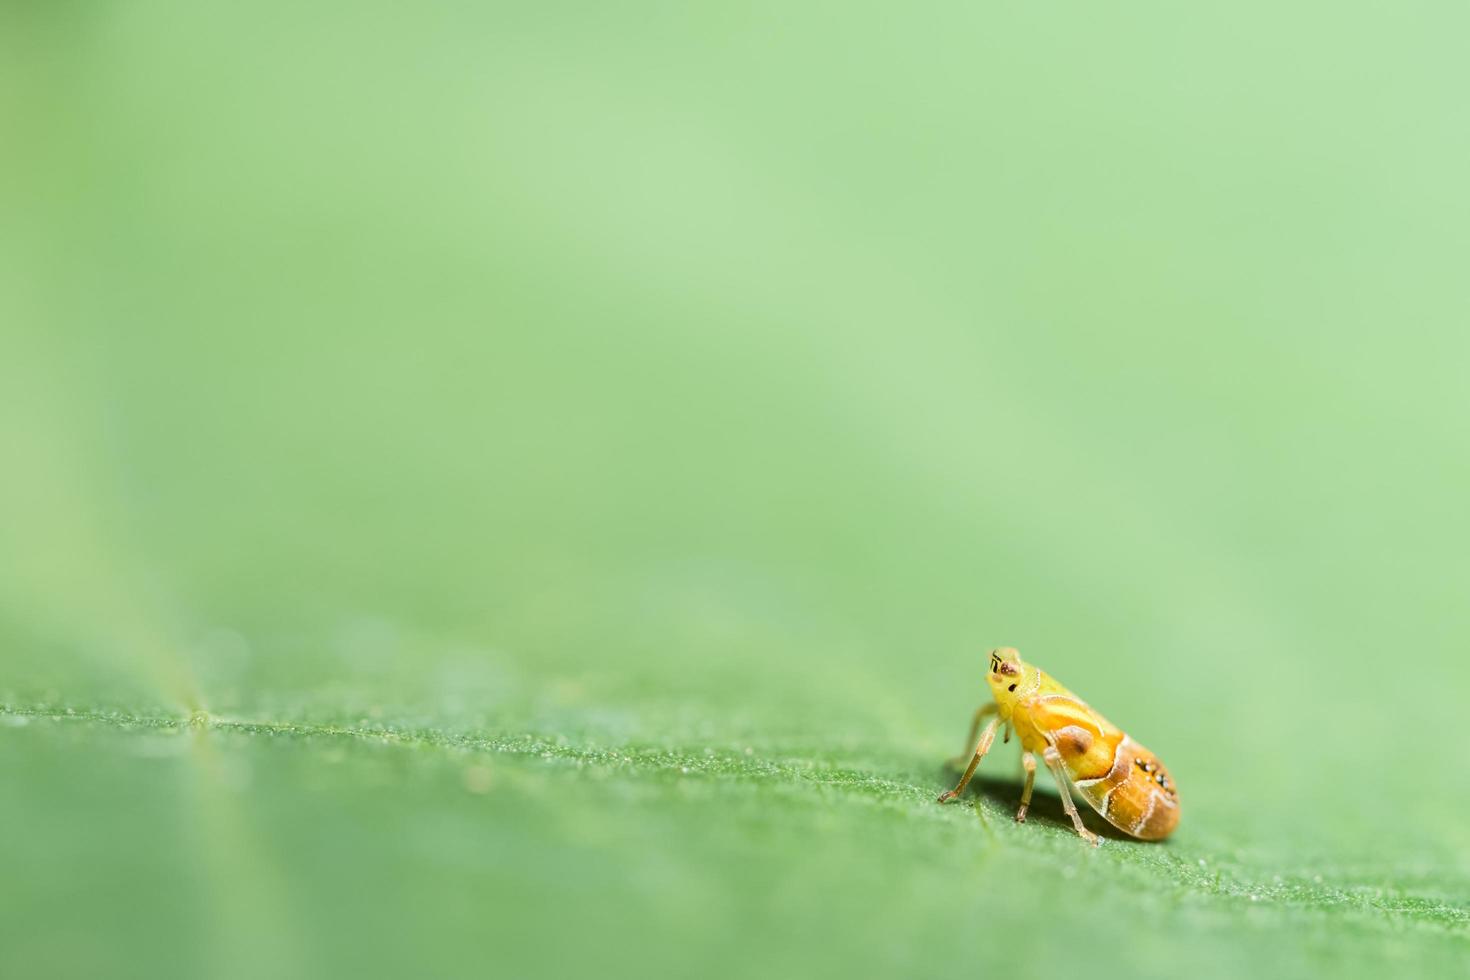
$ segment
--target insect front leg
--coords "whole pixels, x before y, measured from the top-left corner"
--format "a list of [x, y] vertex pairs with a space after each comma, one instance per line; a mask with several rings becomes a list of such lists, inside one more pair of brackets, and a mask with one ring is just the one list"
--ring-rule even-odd
[[[973, 757], [959, 782], [953, 790], [947, 791], [938, 797], [938, 802], [943, 803], [960, 796], [966, 788], [983, 756], [987, 753], [993, 741], [999, 722], [999, 718], [992, 718], [981, 735]], [[977, 713], [977, 723], [982, 714]]]
[[1030, 805], [1036, 772], [1036, 764], [1033, 752], [1023, 751], [1021, 759], [1025, 772], [1025, 780], [1020, 805], [1015, 817], [1016, 822], [1021, 823], [1025, 822], [1026, 815]]
[[1064, 809], [1072, 821], [1079, 835], [1097, 847], [1101, 841], [1097, 835], [1086, 829], [1072, 800], [1070, 792], [1070, 780], [1065, 770], [1060, 753], [1054, 745], [1048, 745], [1043, 752], [1043, 758], [1055, 778]]
[[976, 739], [982, 723], [986, 717], [995, 714], [998, 710], [998, 706], [994, 702], [984, 705], [975, 712], [965, 744], [961, 754], [950, 759], [948, 764], [957, 767], [964, 764], [973, 751], [976, 745]]

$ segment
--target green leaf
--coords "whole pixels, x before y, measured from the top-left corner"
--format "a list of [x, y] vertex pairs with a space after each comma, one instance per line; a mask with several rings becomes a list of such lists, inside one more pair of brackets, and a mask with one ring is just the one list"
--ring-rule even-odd
[[[0, 977], [844, 977], [862, 976], [1457, 977], [1470, 973], [1470, 839], [1463, 756], [1470, 429], [1465, 10], [1272, 7], [716, 4], [224, 7], [100, 2], [0, 9]], [[983, 684], [987, 650], [1012, 644], [1159, 755], [1179, 782], [1184, 818], [1169, 841], [1079, 840], [1043, 771], [1029, 820], [1013, 822], [1020, 781], [1015, 744], [996, 746], [964, 800], [936, 804]]]

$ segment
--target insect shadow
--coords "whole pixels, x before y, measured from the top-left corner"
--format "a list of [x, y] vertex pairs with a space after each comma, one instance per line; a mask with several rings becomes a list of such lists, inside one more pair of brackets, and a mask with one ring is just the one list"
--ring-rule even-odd
[[[977, 773], [968, 786], [963, 798], [975, 802], [983, 798], [1012, 815], [1017, 810], [1024, 784], [1022, 780], [983, 776]], [[1043, 769], [1038, 776], [1025, 822], [1051, 825], [1075, 834], [1072, 823], [1061, 804], [1060, 798], [1048, 787], [1043, 789], [1042, 778], [1046, 773]], [[1107, 839], [1137, 843], [1136, 839], [1120, 831], [1099, 816], [1083, 802], [1078, 801], [1078, 809], [1087, 828]], [[952, 783], [960, 770], [946, 765], [942, 775]]]

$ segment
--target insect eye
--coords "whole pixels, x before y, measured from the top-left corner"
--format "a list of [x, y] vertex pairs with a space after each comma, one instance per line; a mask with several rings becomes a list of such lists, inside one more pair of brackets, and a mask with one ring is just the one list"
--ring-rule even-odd
[[1008, 691], [1013, 692], [1017, 689], [1017, 683], [1013, 683], [1008, 686]]

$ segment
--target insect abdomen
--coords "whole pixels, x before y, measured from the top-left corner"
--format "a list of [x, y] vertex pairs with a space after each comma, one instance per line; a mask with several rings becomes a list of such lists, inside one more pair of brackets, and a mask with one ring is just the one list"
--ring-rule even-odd
[[1171, 776], [1153, 753], [1124, 735], [1117, 746], [1112, 767], [1104, 776], [1090, 779], [1077, 779], [1074, 784], [1095, 810], [1119, 830], [1144, 840], [1159, 840], [1172, 832], [1179, 819], [1178, 795]]

